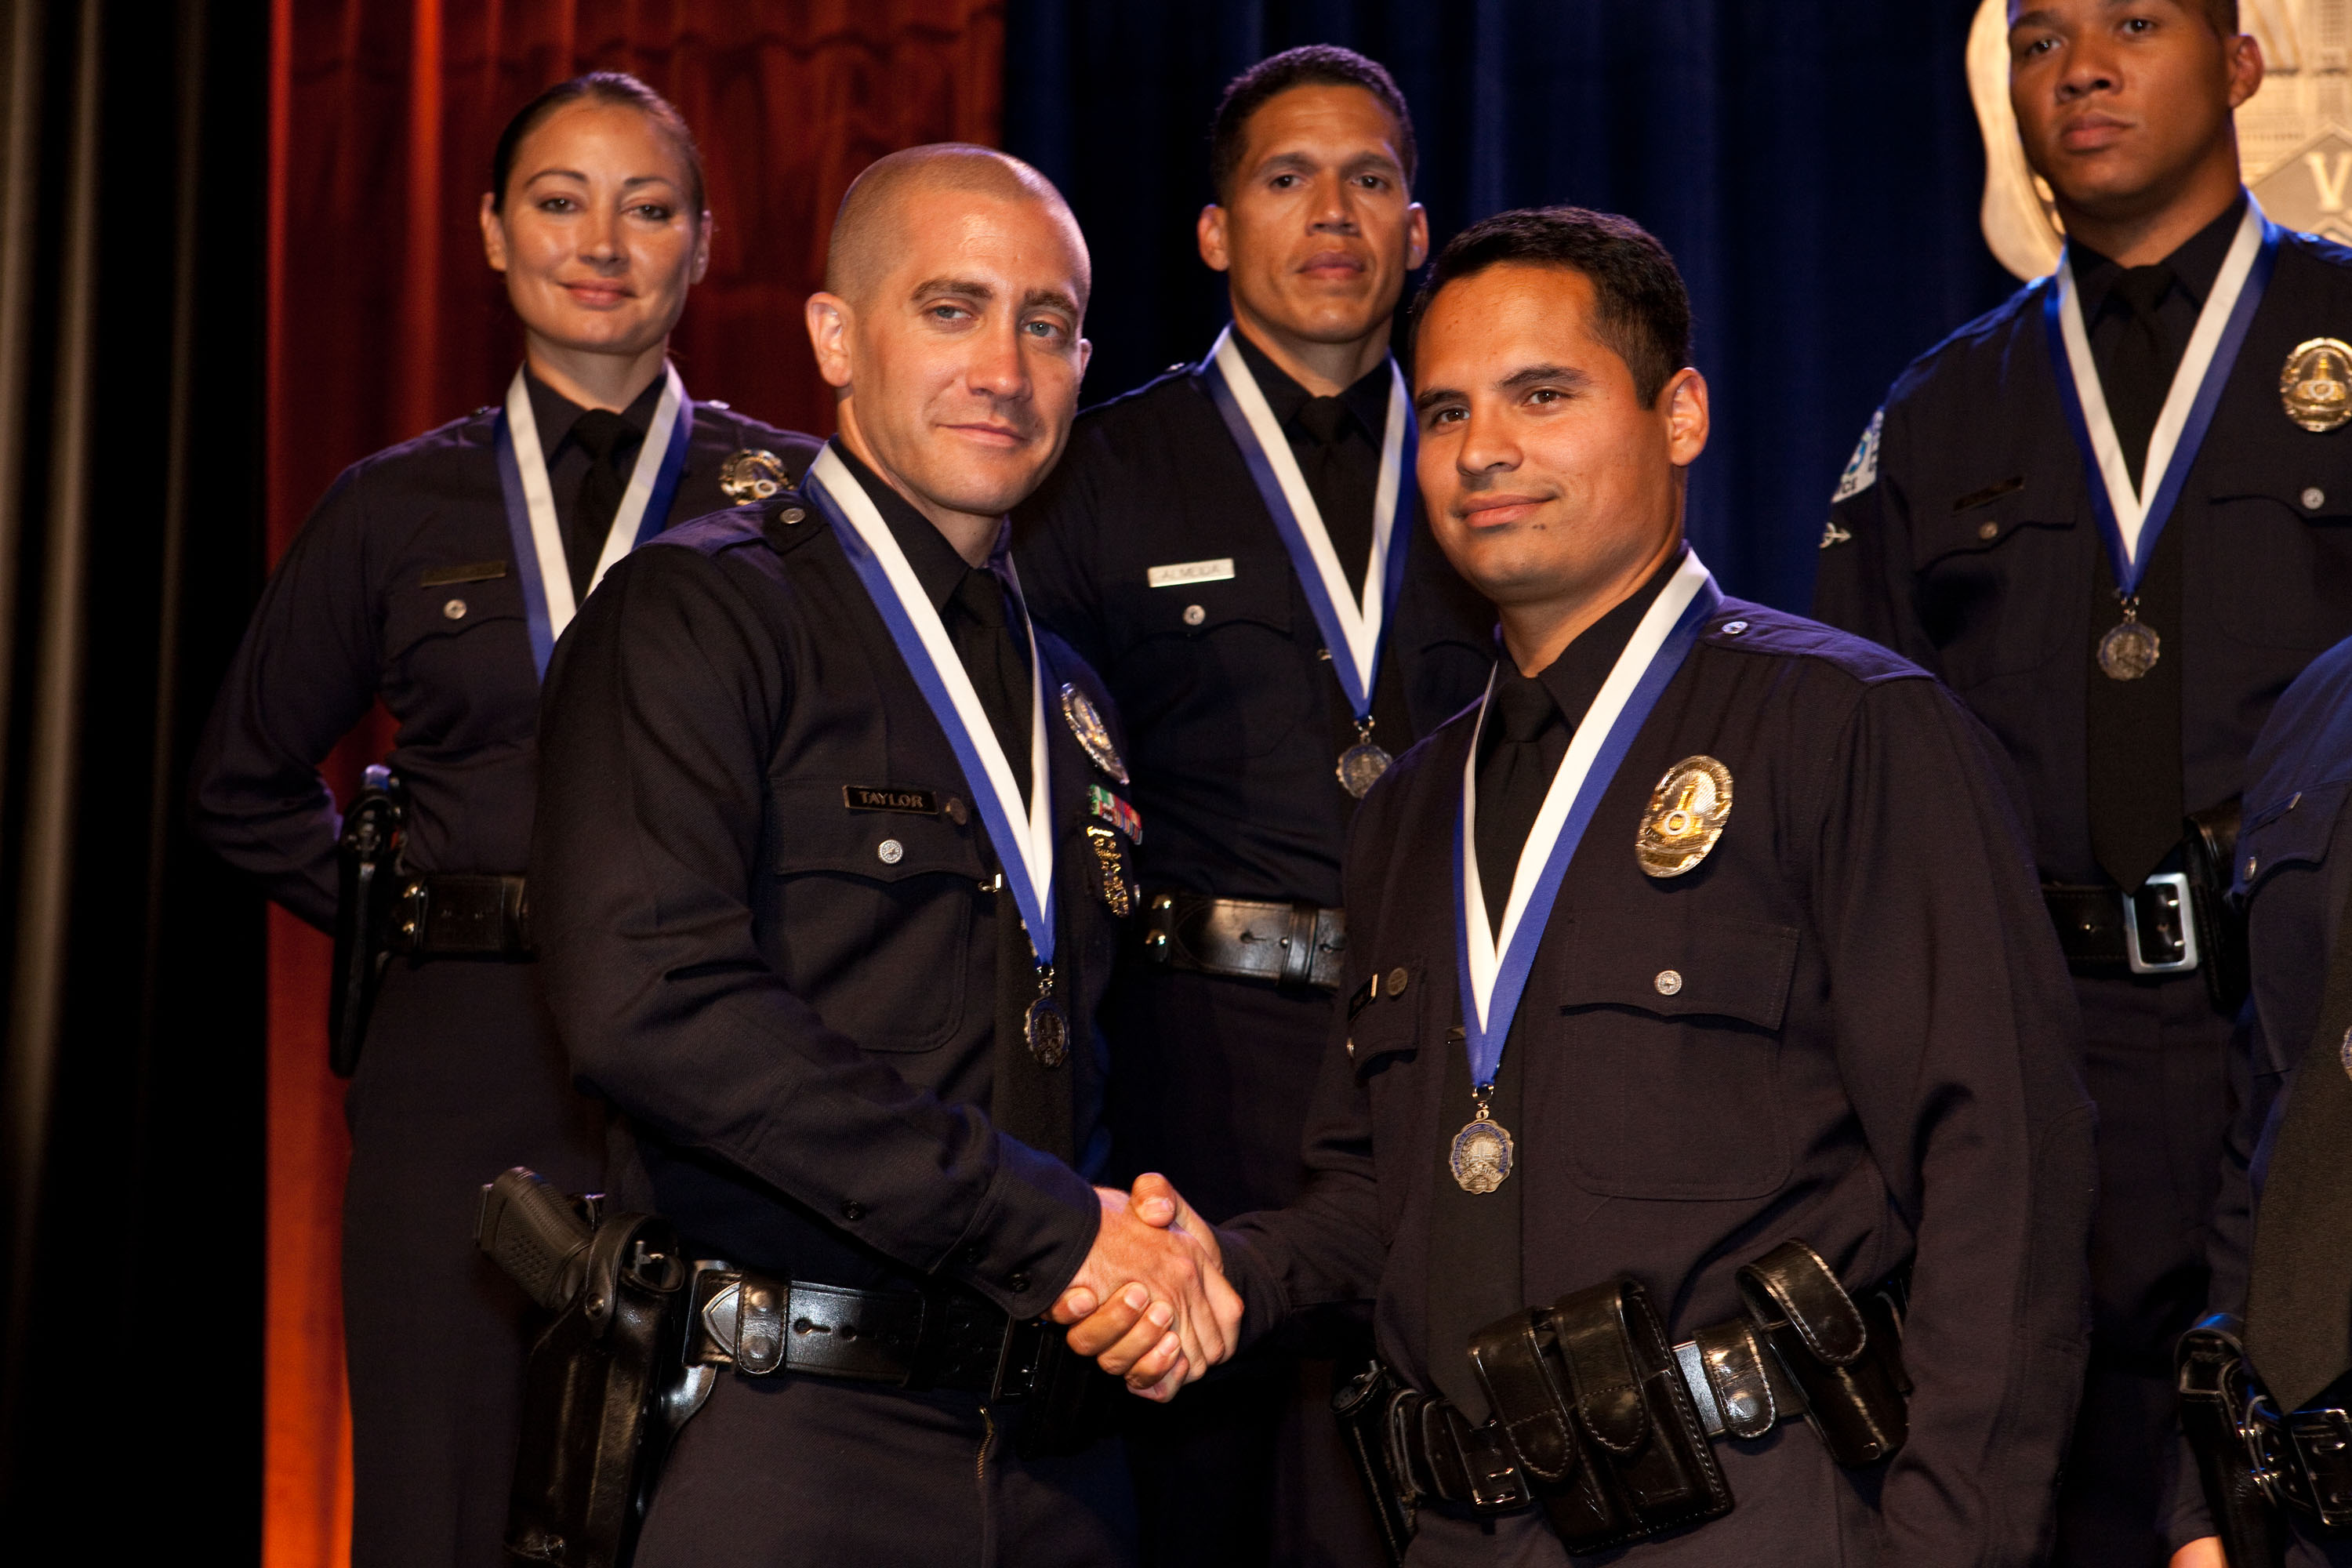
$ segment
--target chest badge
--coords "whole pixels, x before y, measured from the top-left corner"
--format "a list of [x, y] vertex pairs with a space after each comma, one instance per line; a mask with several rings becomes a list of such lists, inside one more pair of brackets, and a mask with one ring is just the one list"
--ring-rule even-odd
[[1690, 756], [1673, 765], [1659, 781], [1637, 832], [1635, 850], [1642, 870], [1651, 877], [1663, 879], [1685, 874], [1704, 860], [1722, 835], [1733, 805], [1733, 780], [1726, 765], [1709, 755]]
[[2352, 416], [2352, 345], [2330, 336], [2303, 342], [2289, 355], [2281, 373], [2280, 388], [2283, 405], [2289, 420], [2306, 431], [2320, 434], [2342, 426]]
[[735, 504], [741, 505], [768, 500], [781, 491], [788, 483], [788, 474], [781, 459], [770, 450], [738, 449], [722, 461], [718, 482], [722, 492]]
[[1097, 768], [1123, 786], [1130, 784], [1129, 773], [1113, 744], [1106, 722], [1087, 695], [1067, 682], [1061, 687], [1060, 703], [1063, 715], [1082, 750]]

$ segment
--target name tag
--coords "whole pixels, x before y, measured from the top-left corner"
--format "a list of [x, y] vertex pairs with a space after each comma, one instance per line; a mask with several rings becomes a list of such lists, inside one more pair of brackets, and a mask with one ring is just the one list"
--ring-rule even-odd
[[508, 574], [508, 562], [499, 560], [427, 569], [420, 577], [420, 586], [426, 588], [503, 578]]
[[1148, 567], [1147, 575], [1149, 585], [1154, 589], [1234, 579], [1235, 575], [1234, 562], [1231, 557]]
[[845, 784], [843, 790], [845, 808], [852, 811], [938, 815], [940, 809], [935, 792], [927, 789]]

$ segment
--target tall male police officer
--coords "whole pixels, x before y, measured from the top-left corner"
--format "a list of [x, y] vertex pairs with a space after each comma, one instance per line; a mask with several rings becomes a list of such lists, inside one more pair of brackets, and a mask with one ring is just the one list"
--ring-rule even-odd
[[2158, 1559], [2158, 1476], [2170, 1468], [2171, 1347], [2205, 1295], [2201, 1247], [2228, 1099], [2223, 1064], [2241, 981], [2220, 899], [2247, 750], [2273, 700], [2314, 654], [2352, 631], [2352, 254], [2268, 226], [2240, 184], [2232, 112], [2259, 85], [2263, 62], [2224, 0], [2022, 0], [2011, 5], [2011, 97], [2030, 161], [2051, 185], [2071, 239], [2060, 269], [1934, 349], [1898, 380], [1838, 487], [1821, 555], [1817, 614], [1879, 640], [1945, 678], [2003, 742], [2025, 779], [2047, 901], [2074, 967], [2085, 1023], [2088, 1083], [2101, 1111], [2094, 1356], [2061, 1505], [2061, 1561], [2141, 1566]]
[[[1682, 538], [1685, 472], [1707, 439], [1707, 388], [1687, 362], [1688, 304], [1670, 258], [1627, 219], [1558, 208], [1488, 218], [1449, 245], [1423, 296], [1414, 347], [1420, 480], [1438, 543], [1500, 612], [1506, 653], [1486, 700], [1405, 755], [1366, 802], [1349, 850], [1347, 1004], [1323, 1062], [1302, 1197], [1219, 1233], [1251, 1335], [1318, 1301], [1370, 1294], [1385, 1373], [1349, 1389], [1350, 1417], [1412, 1563], [1547, 1563], [1632, 1542], [1636, 1563], [2027, 1564], [2047, 1545], [2050, 1495], [2082, 1363], [2093, 1121], [2076, 1075], [2074, 1011], [1992, 741], [1947, 691], [1915, 667], [1857, 638], [1721, 595]], [[1146, 1379], [1169, 1361], [1127, 1310], [1079, 1291], [1057, 1305], [1076, 1347]], [[1169, 1197], [1146, 1177], [1138, 1213]]]
[[732, 1368], [683, 1433], [644, 1529], [638, 1563], [1101, 1563], [1129, 1556], [1126, 1481], [1114, 1447], [1041, 1455], [1029, 1372], [1044, 1335], [1029, 1324], [1073, 1280], [1109, 1292], [1139, 1281], [1173, 1352], [1198, 1368], [1224, 1353], [1237, 1306], [1197, 1243], [1143, 1226], [1077, 1173], [1099, 1165], [1102, 1066], [1092, 1021], [1131, 883], [1124, 766], [1097, 680], [1058, 639], [1031, 630], [1006, 553], [1004, 514], [1053, 463], [1066, 437], [1087, 348], [1079, 334], [1089, 275], [1085, 245], [1057, 192], [1026, 165], [978, 147], [940, 146], [890, 155], [864, 174], [845, 200], [808, 323], [821, 372], [837, 390], [840, 433], [794, 490], [688, 526], [614, 571], [558, 652], [546, 708], [542, 801], [533, 863], [551, 994], [578, 1074], [626, 1120], [621, 1203], [667, 1215], [701, 1257], [725, 1259], [697, 1353]]
[[[1118, 1172], [1165, 1171], [1213, 1218], [1286, 1202], [1300, 1184], [1299, 1142], [1345, 942], [1339, 865], [1355, 801], [1387, 759], [1475, 697], [1491, 659], [1491, 616], [1438, 557], [1414, 503], [1412, 422], [1389, 334], [1405, 278], [1426, 256], [1426, 217], [1410, 196], [1416, 147], [1406, 103], [1383, 68], [1347, 49], [1312, 46], [1262, 60], [1230, 84], [1215, 119], [1210, 153], [1216, 201], [1198, 219], [1202, 258], [1227, 277], [1234, 323], [1206, 355], [1081, 418], [1067, 458], [1016, 519], [1016, 549], [1034, 612], [1102, 671], [1132, 737], [1136, 797], [1150, 830], [1138, 853], [1147, 917], [1118, 963], [1105, 1020], [1117, 1047], [1109, 1112]], [[1277, 1560], [1352, 1561], [1370, 1548], [1318, 1391], [1329, 1373], [1309, 1370], [1276, 1452], [1293, 1369], [1273, 1358], [1247, 1367], [1130, 1433], [1149, 1551], [1160, 1563], [1234, 1563]], [[1280, 1468], [1307, 1476], [1304, 1496], [1275, 1506], [1273, 1478]]]

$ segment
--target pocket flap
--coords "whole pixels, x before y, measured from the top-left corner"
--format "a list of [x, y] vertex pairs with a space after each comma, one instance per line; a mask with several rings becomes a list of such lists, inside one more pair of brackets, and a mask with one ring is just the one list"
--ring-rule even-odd
[[[950, 874], [982, 882], [989, 874], [980, 842], [977, 816], [960, 825], [941, 812], [853, 810], [845, 804], [843, 784], [796, 780], [771, 785], [772, 806], [780, 826], [773, 870], [780, 874], [835, 872], [890, 883], [922, 875]], [[947, 801], [957, 790], [933, 782], [890, 781], [868, 782], [898, 796]]]
[[1373, 973], [1349, 994], [1347, 1051], [1360, 1079], [1383, 1058], [1413, 1054], [1418, 1049], [1422, 994], [1426, 982], [1425, 969], [1418, 960], [1404, 960], [1377, 966]]
[[2242, 830], [2238, 843], [2233, 893], [2250, 895], [2276, 868], [2291, 864], [2317, 865], [2324, 861], [2332, 834], [2352, 781], [2340, 780], [2300, 792], [2286, 801], [2273, 805]]
[[2074, 527], [2079, 501], [2079, 481], [2045, 468], [2029, 472], [2021, 468], [2006, 471], [1981, 470], [1969, 479], [1918, 496], [1914, 510], [1915, 564], [1922, 567], [1945, 556], [1993, 550], [2021, 527], [2068, 529]]
[[1645, 912], [1630, 918], [1579, 917], [1572, 921], [1559, 1004], [1564, 1012], [1589, 1006], [1627, 1006], [1666, 1016], [1726, 1016], [1772, 1031], [1781, 1026], [1800, 937], [1795, 928], [1704, 916]]
[[2292, 513], [2312, 521], [2341, 522], [2352, 518], [2352, 483], [2346, 483], [2338, 447], [2286, 441], [2284, 436], [2302, 433], [2284, 431], [2279, 442], [2210, 450], [2200, 456], [2206, 464], [2205, 486], [2208, 498], [2216, 501], [2261, 498], [2273, 500]]
[[384, 647], [392, 656], [429, 637], [459, 636], [484, 622], [523, 619], [525, 611], [520, 586], [512, 575], [429, 586], [409, 586], [394, 591], [386, 597]]
[[1181, 580], [1166, 586], [1148, 588], [1138, 603], [1145, 635], [1178, 633], [1198, 636], [1235, 622], [1249, 622], [1288, 634], [1293, 621], [1292, 570], [1286, 557], [1249, 556], [1234, 558], [1232, 577], [1216, 580]]

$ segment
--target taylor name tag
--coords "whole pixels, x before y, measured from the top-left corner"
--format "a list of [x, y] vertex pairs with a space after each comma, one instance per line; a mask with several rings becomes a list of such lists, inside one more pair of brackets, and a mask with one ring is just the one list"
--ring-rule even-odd
[[1148, 584], [1152, 589], [1234, 579], [1235, 574], [1234, 562], [1231, 557], [1153, 566], [1147, 570]]
[[940, 808], [935, 792], [926, 789], [844, 784], [843, 789], [845, 808], [854, 811], [939, 815]]

